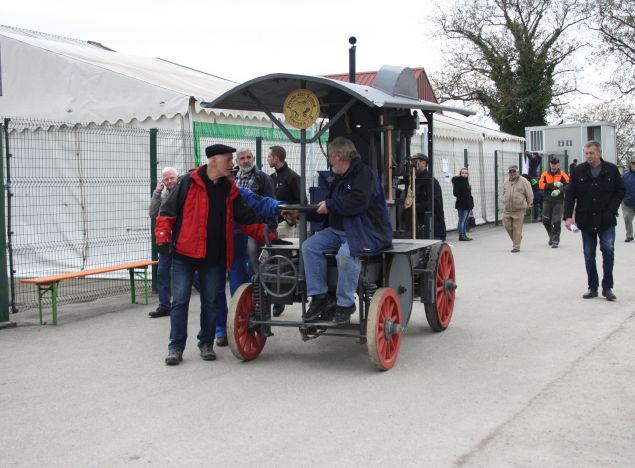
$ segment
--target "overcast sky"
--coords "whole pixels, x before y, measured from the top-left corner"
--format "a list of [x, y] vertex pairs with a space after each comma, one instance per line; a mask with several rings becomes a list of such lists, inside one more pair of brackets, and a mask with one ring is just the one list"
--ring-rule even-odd
[[440, 56], [439, 49], [424, 32], [435, 1], [398, 0], [381, 3], [366, 1], [326, 0], [317, 1], [289, 0], [224, 0], [218, 1], [180, 0], [111, 0], [107, 2], [31, 0], [24, 2], [5, 1], [0, 7], [0, 24], [24, 28], [84, 40], [96, 41], [119, 52], [165, 59], [240, 82], [268, 73], [285, 72], [312, 74], [348, 72], [348, 37], [357, 36], [357, 71], [377, 70], [384, 64], [418, 67], [422, 66], [431, 71], [438, 69]]
[[[158, 57], [239, 82], [270, 73], [283, 72], [318, 75], [348, 72], [348, 37], [357, 36], [357, 71], [373, 71], [385, 64], [425, 68], [429, 75], [440, 71], [443, 43], [429, 35], [430, 21], [439, 2], [447, 5], [455, 0], [393, 0], [380, 3], [368, 0], [323, 0], [317, 1], [295, 0], [111, 0], [107, 2], [33, 0], [19, 2], [7, 0], [0, 3], [0, 24], [24, 28], [82, 40], [96, 41], [119, 52], [150, 57]], [[597, 85], [589, 85], [598, 72], [582, 74], [584, 90], [597, 92]], [[570, 98], [572, 103], [593, 99], [574, 94]], [[480, 123], [495, 126], [488, 118], [477, 119]]]

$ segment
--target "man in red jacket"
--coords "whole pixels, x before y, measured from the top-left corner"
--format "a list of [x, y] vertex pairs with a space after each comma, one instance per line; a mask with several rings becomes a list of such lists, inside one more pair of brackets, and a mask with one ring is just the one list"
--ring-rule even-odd
[[173, 258], [172, 270], [173, 302], [170, 316], [171, 328], [166, 365], [177, 365], [181, 361], [186, 342], [188, 311], [194, 272], [199, 271], [201, 311], [198, 345], [203, 360], [216, 360], [213, 348], [216, 314], [224, 299], [226, 271], [231, 267], [233, 257], [234, 223], [242, 225], [241, 229], [260, 243], [264, 243], [264, 227], [255, 213], [241, 197], [238, 189], [232, 179], [233, 157], [234, 148], [219, 143], [206, 148], [207, 164], [194, 169], [180, 179], [178, 183], [162, 206], [156, 221], [155, 236], [159, 251], [171, 250]]

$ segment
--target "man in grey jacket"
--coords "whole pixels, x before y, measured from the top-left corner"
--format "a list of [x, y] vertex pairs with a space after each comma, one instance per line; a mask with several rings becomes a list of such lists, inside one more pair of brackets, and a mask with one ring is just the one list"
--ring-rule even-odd
[[[150, 318], [162, 317], [170, 315], [171, 303], [171, 273], [172, 257], [170, 253], [159, 253], [159, 263], [157, 271], [157, 290], [159, 298], [159, 305], [156, 310], [149, 313]], [[162, 176], [156, 187], [151, 199], [149, 210], [149, 215], [153, 220], [158, 215], [161, 205], [168, 197], [178, 180], [178, 171], [172, 167], [165, 167], [162, 171]]]

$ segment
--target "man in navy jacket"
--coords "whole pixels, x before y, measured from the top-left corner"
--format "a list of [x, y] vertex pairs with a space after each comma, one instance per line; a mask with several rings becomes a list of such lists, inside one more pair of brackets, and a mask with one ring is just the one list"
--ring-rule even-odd
[[[309, 238], [302, 246], [308, 295], [312, 297], [311, 305], [303, 318], [307, 321], [316, 319], [323, 313], [336, 308], [334, 322], [339, 323], [347, 323], [355, 309], [354, 297], [357, 287], [361, 266], [360, 256], [374, 255], [392, 246], [392, 229], [389, 219], [385, 198], [379, 181], [362, 161], [352, 142], [344, 137], [336, 137], [328, 146], [328, 156], [334, 178], [330, 185], [327, 198], [318, 205], [317, 214], [327, 215], [326, 228]], [[326, 259], [323, 253], [337, 251], [338, 281], [335, 297], [328, 293]]]

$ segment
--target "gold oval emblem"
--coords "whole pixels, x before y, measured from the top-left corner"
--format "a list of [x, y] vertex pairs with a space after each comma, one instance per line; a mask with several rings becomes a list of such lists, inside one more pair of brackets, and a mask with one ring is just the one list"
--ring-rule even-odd
[[312, 125], [318, 118], [320, 110], [319, 101], [317, 97], [312, 91], [305, 89], [296, 89], [290, 93], [284, 101], [283, 112], [287, 122], [296, 128], [305, 129]]

